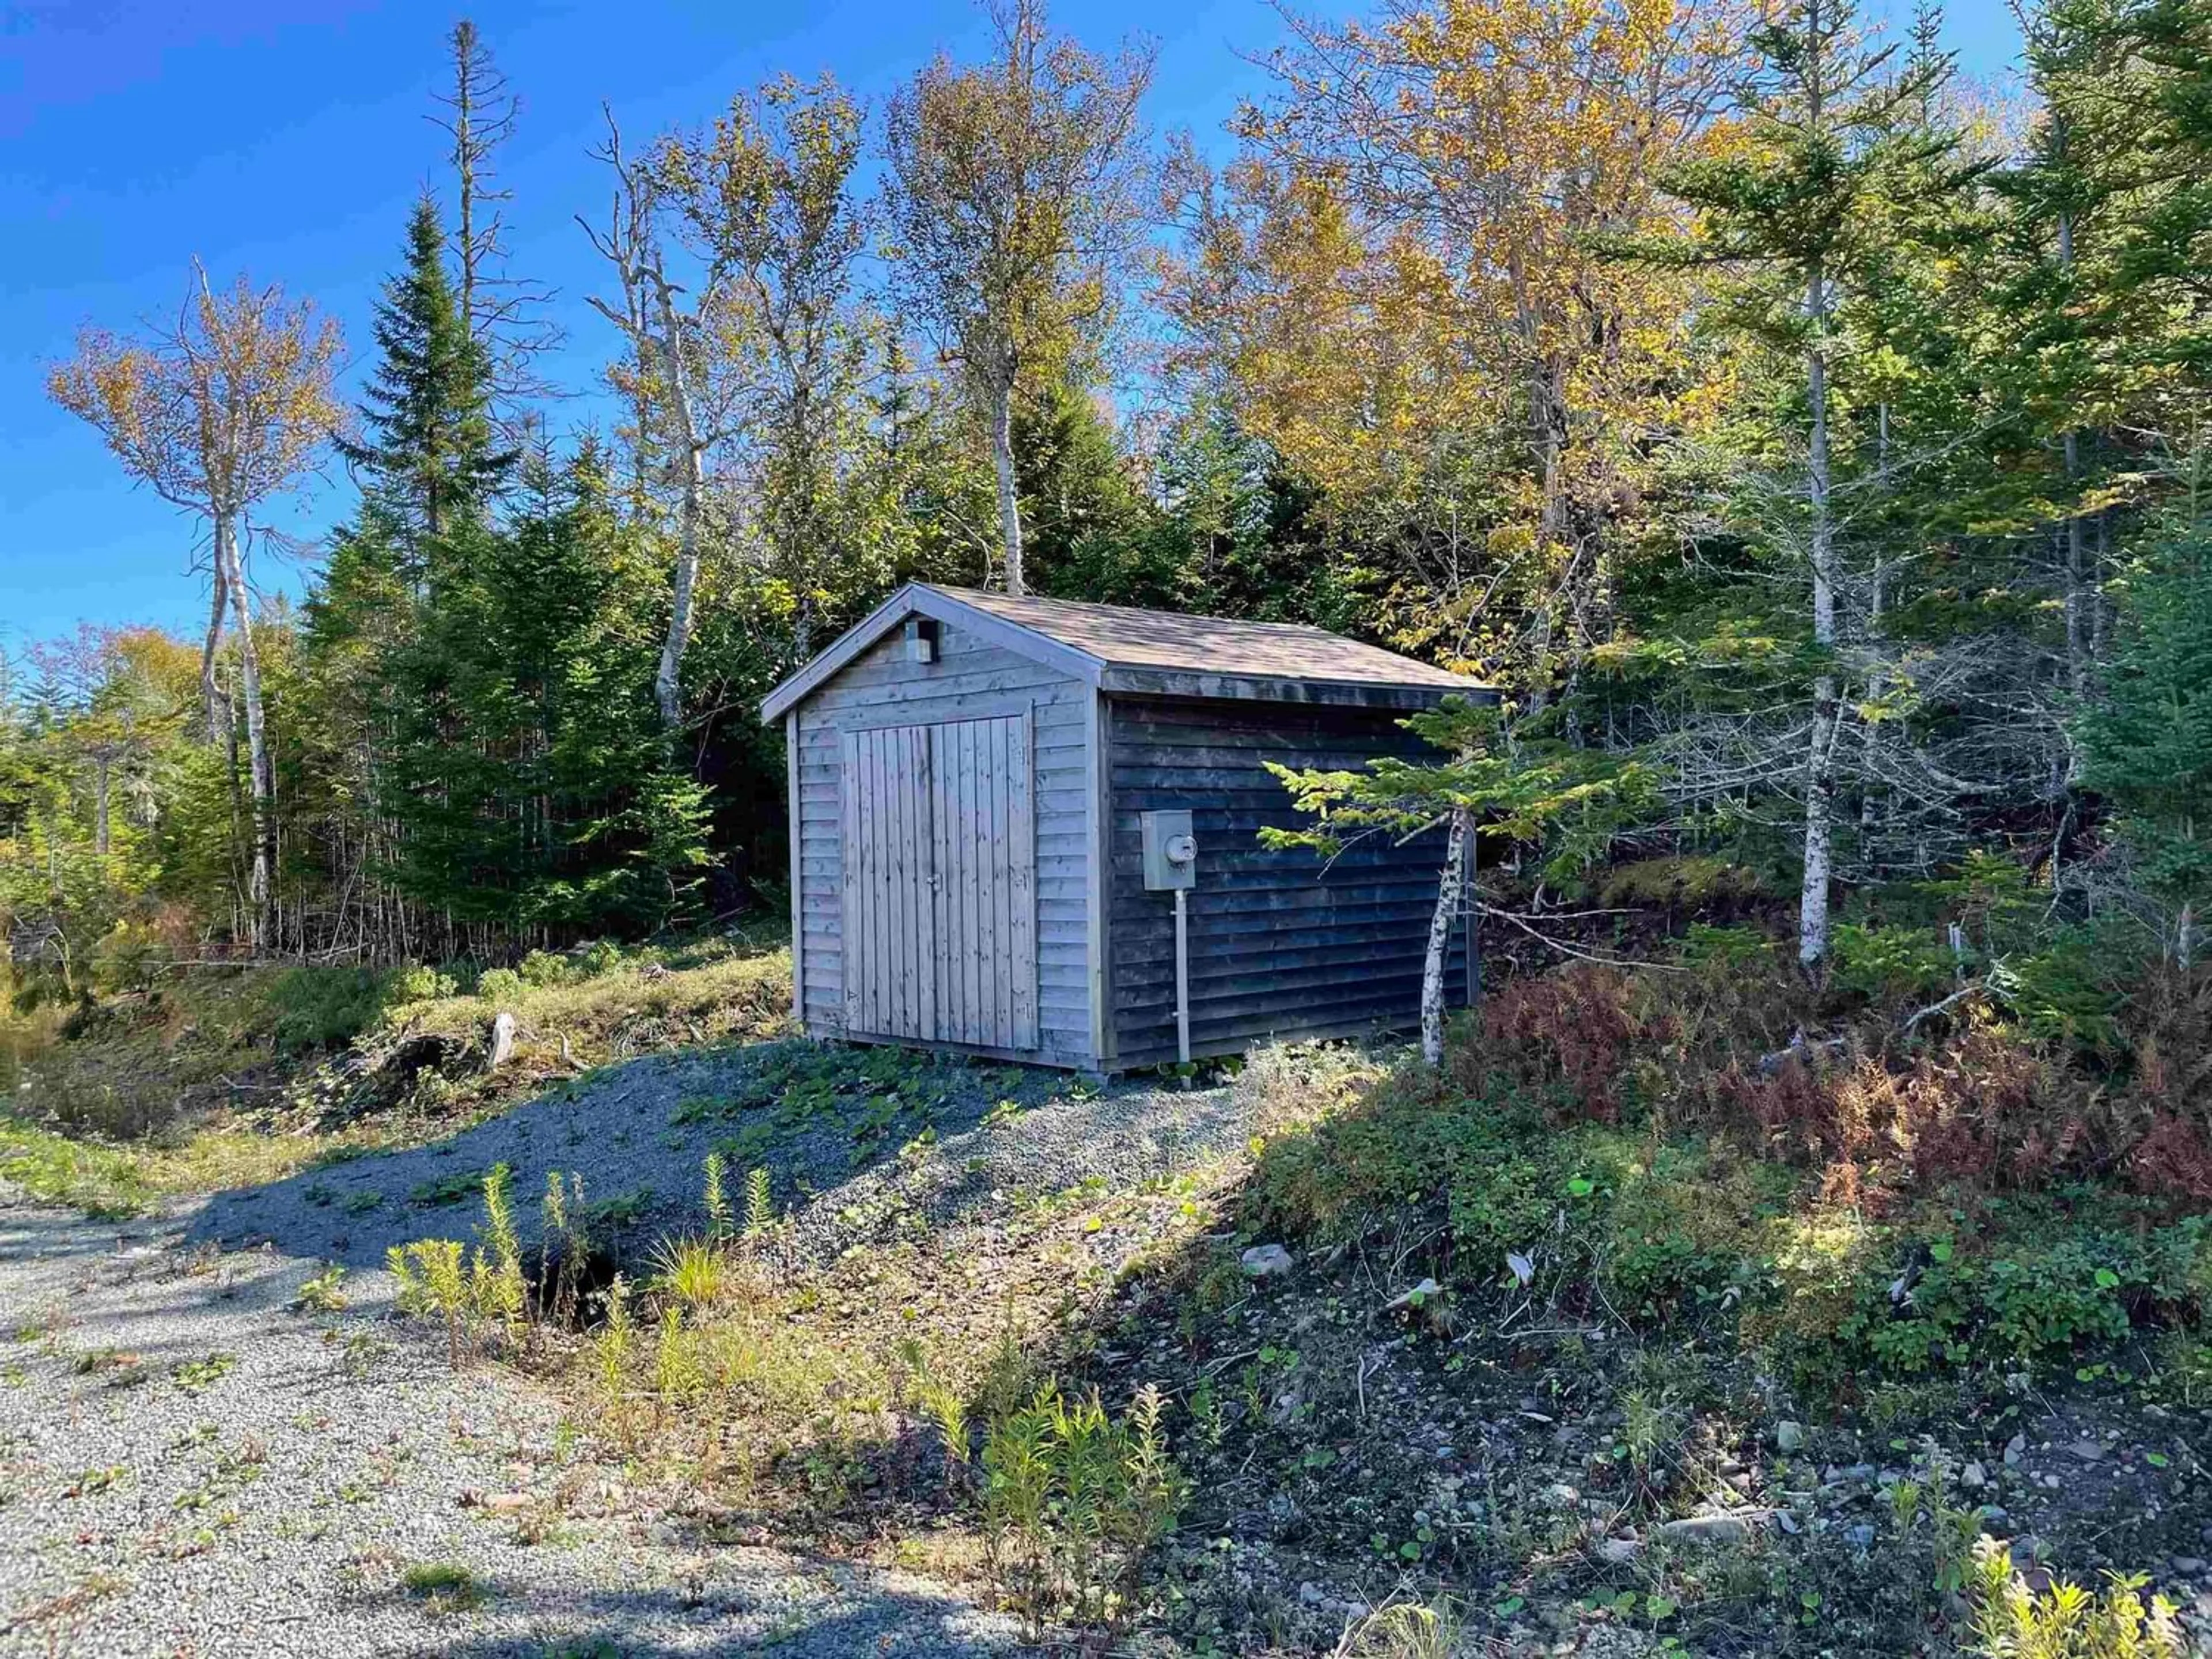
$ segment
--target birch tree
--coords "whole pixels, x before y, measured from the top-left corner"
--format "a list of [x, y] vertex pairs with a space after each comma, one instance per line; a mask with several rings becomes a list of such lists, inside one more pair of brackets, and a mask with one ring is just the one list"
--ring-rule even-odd
[[1406, 840], [1444, 830], [1437, 894], [1425, 952], [1420, 1012], [1423, 1056], [1431, 1066], [1441, 1062], [1444, 1035], [1447, 953], [1454, 921], [1463, 917], [1470, 927], [1486, 908], [1471, 884], [1471, 851], [1479, 835], [1530, 849], [1544, 878], [1565, 882], [1602, 860], [1620, 835], [1655, 808], [1659, 775], [1643, 761], [1580, 749], [1520, 730], [1495, 707], [1455, 697], [1401, 722], [1442, 751], [1432, 763], [1397, 757], [1380, 757], [1358, 772], [1298, 769], [1267, 763], [1310, 823], [1295, 829], [1263, 828], [1261, 843], [1279, 849], [1306, 849], [1332, 859], [1368, 836]]
[[[651, 159], [626, 155], [619, 129], [608, 112], [608, 141], [593, 153], [615, 175], [612, 206], [603, 228], [578, 217], [593, 248], [613, 270], [619, 287], [617, 301], [591, 295], [588, 302], [621, 331], [633, 355], [640, 395], [640, 426], [658, 425], [678, 502], [677, 550], [669, 616], [654, 680], [654, 696], [663, 725], [672, 733], [683, 724], [681, 665], [694, 628], [708, 486], [707, 454], [717, 434], [703, 396], [708, 330], [724, 298], [727, 270], [712, 263], [695, 278], [692, 293], [669, 269], [665, 216], [671, 206], [667, 183]], [[652, 434], [637, 434], [641, 449], [650, 447]]]
[[941, 56], [891, 98], [887, 113], [889, 221], [907, 303], [960, 369], [986, 433], [996, 481], [1005, 586], [1024, 592], [1023, 535], [1013, 445], [1014, 400], [1024, 384], [1068, 364], [1104, 337], [1143, 222], [1145, 142], [1139, 109], [1154, 74], [1152, 47], [1132, 44], [1109, 59], [1049, 31], [1042, 0], [988, 0], [999, 50], [994, 62], [969, 69]]
[[698, 268], [723, 275], [728, 297], [712, 339], [716, 356], [728, 363], [732, 419], [744, 438], [750, 513], [771, 596], [788, 611], [792, 661], [809, 658], [827, 588], [857, 553], [840, 506], [845, 466], [863, 416], [861, 395], [870, 333], [854, 304], [867, 221], [851, 188], [861, 153], [862, 106], [828, 77], [804, 85], [785, 76], [739, 99], [705, 132], [667, 139], [656, 152], [655, 167], [674, 204], [677, 227]]
[[234, 634], [248, 745], [252, 812], [249, 907], [256, 949], [273, 940], [274, 790], [245, 550], [257, 507], [304, 482], [345, 417], [332, 382], [343, 348], [339, 327], [306, 302], [289, 302], [278, 287], [256, 289], [243, 276], [220, 292], [196, 264], [191, 289], [176, 321], [131, 340], [94, 328], [80, 334], [74, 356], [48, 376], [49, 395], [94, 427], [134, 481], [206, 522], [211, 543], [214, 605], [203, 659], [203, 687], [211, 729], [218, 723], [215, 659], [227, 619]]

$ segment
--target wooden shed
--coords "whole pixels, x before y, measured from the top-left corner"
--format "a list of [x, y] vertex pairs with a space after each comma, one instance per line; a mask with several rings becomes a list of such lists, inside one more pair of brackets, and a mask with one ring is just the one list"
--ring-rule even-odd
[[[1428, 746], [1396, 724], [1406, 713], [1479, 688], [1444, 671], [1313, 628], [1218, 619], [915, 584], [902, 589], [767, 698], [763, 719], [784, 722], [788, 743], [795, 1005], [805, 1030], [816, 1036], [928, 1045], [1099, 1073], [1173, 1061], [1179, 1056], [1177, 922], [1187, 908], [1183, 1030], [1192, 1056], [1231, 1054], [1268, 1036], [1358, 1035], [1413, 1021], [1444, 841], [1440, 832], [1401, 845], [1370, 836], [1334, 861], [1260, 847], [1260, 827], [1300, 821], [1267, 763], [1351, 769], [1383, 753], [1420, 754]], [[1455, 939], [1449, 995], [1465, 996], [1474, 945]]]

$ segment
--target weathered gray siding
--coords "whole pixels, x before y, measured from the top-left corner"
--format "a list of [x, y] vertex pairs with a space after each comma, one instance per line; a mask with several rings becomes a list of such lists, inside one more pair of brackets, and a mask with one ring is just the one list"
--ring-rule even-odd
[[922, 665], [907, 660], [903, 640], [895, 633], [872, 647], [797, 705], [798, 873], [804, 1015], [809, 1030], [825, 1036], [846, 1030], [840, 776], [841, 734], [848, 731], [1031, 714], [1034, 744], [1038, 1048], [1031, 1057], [1058, 1065], [1093, 1064], [1090, 1005], [1086, 994], [1089, 947], [1086, 892], [1088, 689], [1071, 678], [948, 623], [941, 627], [939, 662]]
[[[1143, 888], [1139, 812], [1156, 808], [1190, 808], [1199, 848], [1197, 886], [1188, 895], [1192, 1053], [1232, 1054], [1270, 1036], [1349, 1036], [1416, 1019], [1423, 959], [1445, 841], [1439, 830], [1401, 848], [1377, 836], [1351, 848], [1326, 870], [1313, 854], [1265, 850], [1256, 838], [1261, 826], [1296, 827], [1302, 818], [1264, 763], [1352, 770], [1380, 753], [1434, 753], [1383, 711], [1324, 709], [1273, 703], [1137, 700], [1116, 696], [1107, 705], [1109, 882], [1107, 892], [1111, 1066], [1129, 1068], [1176, 1059], [1172, 895]], [[1463, 935], [1455, 928], [1448, 996], [1464, 1001]]]

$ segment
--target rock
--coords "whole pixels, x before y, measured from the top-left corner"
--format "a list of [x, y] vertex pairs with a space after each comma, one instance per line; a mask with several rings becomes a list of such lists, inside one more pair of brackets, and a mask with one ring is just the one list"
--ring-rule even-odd
[[1875, 1540], [1875, 1529], [1871, 1523], [1858, 1523], [1846, 1529], [1844, 1534], [1845, 1540], [1855, 1548], [1863, 1551], [1870, 1549]]
[[1661, 1534], [1671, 1540], [1712, 1543], [1742, 1543], [1749, 1538], [1752, 1529], [1750, 1522], [1742, 1517], [1723, 1515], [1692, 1516], [1663, 1522], [1657, 1529]]
[[2007, 1443], [2003, 1455], [2003, 1461], [2008, 1466], [2016, 1466], [2020, 1464], [2025, 1453], [2027, 1443], [2024, 1434], [2015, 1434]]
[[1640, 1540], [1630, 1536], [1602, 1539], [1595, 1547], [1595, 1553], [1600, 1559], [1610, 1565], [1621, 1565], [1632, 1562], [1640, 1552]]
[[1318, 1584], [1310, 1580], [1302, 1582], [1298, 1587], [1298, 1599], [1304, 1604], [1310, 1606], [1320, 1606], [1328, 1598]]
[[1242, 1270], [1247, 1278], [1256, 1281], [1288, 1275], [1293, 1268], [1293, 1260], [1289, 1251], [1280, 1244], [1268, 1243], [1245, 1249], [1241, 1257]]
[[1960, 1469], [1959, 1478], [1960, 1486], [1968, 1490], [1978, 1490], [1987, 1484], [1987, 1474], [1982, 1463], [1978, 1461], [1968, 1461]]
[[2202, 1573], [2206, 1570], [2207, 1563], [2203, 1559], [2189, 1556], [2178, 1555], [2172, 1558], [2172, 1567], [2176, 1573], [2186, 1576], [2191, 1576]]
[[1784, 1453], [1796, 1452], [1803, 1447], [1805, 1441], [1805, 1431], [1802, 1425], [1793, 1420], [1785, 1419], [1777, 1423], [1774, 1431], [1774, 1439], [1777, 1449]]
[[2081, 1438], [2072, 1443], [2066, 1449], [2072, 1456], [2083, 1462], [2095, 1462], [2102, 1460], [2106, 1455], [2107, 1448], [2100, 1443]]
[[1386, 1304], [1386, 1311], [1401, 1311], [1422, 1306], [1442, 1294], [1442, 1289], [1433, 1278], [1425, 1277], [1416, 1285], [1401, 1293]]
[[529, 1493], [518, 1492], [464, 1492], [459, 1500], [464, 1506], [479, 1508], [492, 1513], [510, 1514], [529, 1509], [535, 1501]]

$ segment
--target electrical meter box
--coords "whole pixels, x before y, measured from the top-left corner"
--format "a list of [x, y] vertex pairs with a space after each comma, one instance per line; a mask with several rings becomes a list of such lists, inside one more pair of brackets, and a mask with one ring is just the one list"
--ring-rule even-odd
[[1166, 890], [1193, 888], [1195, 884], [1195, 844], [1192, 827], [1192, 813], [1188, 810], [1147, 811], [1140, 814], [1144, 884], [1148, 890]]

